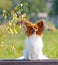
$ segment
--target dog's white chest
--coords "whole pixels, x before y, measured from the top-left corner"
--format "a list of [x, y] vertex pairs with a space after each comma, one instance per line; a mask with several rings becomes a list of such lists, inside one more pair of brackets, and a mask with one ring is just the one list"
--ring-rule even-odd
[[24, 55], [26, 59], [30, 59], [33, 60], [36, 59], [34, 60], [38, 59], [39, 55], [43, 54], [42, 53], [42, 50], [43, 46], [42, 37], [39, 36], [35, 34], [26, 39], [25, 46]]

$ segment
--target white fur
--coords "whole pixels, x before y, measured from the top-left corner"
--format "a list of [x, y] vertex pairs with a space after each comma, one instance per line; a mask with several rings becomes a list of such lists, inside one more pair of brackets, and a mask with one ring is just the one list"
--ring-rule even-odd
[[43, 54], [42, 50], [43, 48], [43, 44], [42, 37], [35, 34], [32, 35], [26, 39], [25, 44], [24, 57], [18, 58], [20, 59], [24, 59], [22, 58], [33, 60], [41, 59], [39, 60], [43, 59], [47, 59], [48, 58], [44, 55]]

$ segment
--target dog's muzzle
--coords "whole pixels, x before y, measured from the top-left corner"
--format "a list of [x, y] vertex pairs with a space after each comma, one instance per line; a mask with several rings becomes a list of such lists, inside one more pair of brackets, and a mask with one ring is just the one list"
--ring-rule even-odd
[[37, 31], [37, 29], [33, 28], [33, 33], [36, 33]]

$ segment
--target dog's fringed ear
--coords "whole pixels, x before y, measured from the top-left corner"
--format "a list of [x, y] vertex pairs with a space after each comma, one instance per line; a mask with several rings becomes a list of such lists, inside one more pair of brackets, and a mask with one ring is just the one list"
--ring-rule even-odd
[[41, 19], [40, 21], [36, 23], [39, 28], [42, 29], [44, 28], [44, 23]]
[[33, 25], [32, 24], [32, 23], [28, 21], [26, 22], [25, 23], [26, 27]]

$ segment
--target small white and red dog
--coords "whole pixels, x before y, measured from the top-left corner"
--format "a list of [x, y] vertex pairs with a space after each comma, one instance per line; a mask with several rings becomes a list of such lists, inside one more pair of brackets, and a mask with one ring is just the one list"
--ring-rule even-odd
[[37, 60], [40, 59], [38, 60], [45, 59], [49, 59], [44, 55], [43, 54], [43, 50], [42, 52], [43, 46], [42, 36], [44, 28], [44, 25], [43, 21], [40, 21], [35, 24], [32, 23], [27, 21], [21, 21], [21, 23], [23, 26], [25, 33], [27, 36], [25, 43], [25, 49], [23, 55], [24, 53], [24, 57], [17, 58], [19, 59], [23, 59], [23, 58], [27, 60]]

